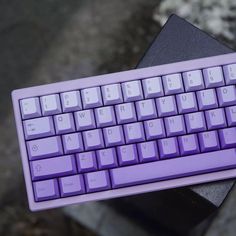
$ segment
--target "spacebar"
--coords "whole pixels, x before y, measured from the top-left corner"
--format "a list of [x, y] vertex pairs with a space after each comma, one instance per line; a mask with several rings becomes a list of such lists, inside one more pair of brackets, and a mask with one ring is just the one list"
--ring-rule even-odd
[[215, 171], [228, 169], [236, 167], [236, 149], [225, 149], [227, 150], [214, 151], [216, 152], [203, 153], [195, 155], [181, 157], [172, 159], [153, 162], [118, 168], [110, 170], [112, 185], [113, 188], [117, 188], [122, 187], [129, 186], [157, 181], [171, 179], [181, 177], [190, 176], [198, 174], [211, 172]]

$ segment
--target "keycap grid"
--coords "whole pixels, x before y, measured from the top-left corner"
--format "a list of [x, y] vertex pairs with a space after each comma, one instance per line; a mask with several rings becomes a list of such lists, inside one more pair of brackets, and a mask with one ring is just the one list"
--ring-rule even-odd
[[[141, 122], [142, 123], [142, 127], [144, 127], [144, 123], [145, 122], [136, 120], [135, 122], [129, 122], [130, 125], [130, 123], [134, 123]], [[139, 116], [137, 116], [136, 103], [134, 106], [134, 107], [136, 118]], [[143, 95], [144, 93], [142, 83], [140, 81], [142, 92]], [[197, 103], [197, 109], [199, 112], [199, 108], [198, 99], [196, 99]], [[177, 108], [176, 113], [177, 113], [176, 115], [180, 114], [179, 112], [179, 108]], [[181, 93], [181, 94], [186, 91], [184, 85], [183, 86], [184, 91], [179, 93]], [[174, 100], [176, 103], [176, 94], [174, 94]], [[218, 105], [219, 104], [218, 97], [217, 95], [216, 97]], [[207, 125], [206, 118], [204, 114], [204, 117], [206, 125]], [[145, 128], [144, 130], [146, 139], [147, 139], [146, 132]], [[154, 103], [157, 111], [157, 107], [156, 101]], [[75, 124], [75, 118], [76, 117], [72, 116], [73, 117], [73, 121]], [[186, 120], [184, 123], [185, 129], [186, 131]], [[104, 134], [102, 131], [101, 133], [104, 140]], [[63, 151], [64, 149], [65, 151], [63, 142], [62, 141]], [[117, 123], [117, 118], [115, 115], [116, 125]], [[211, 108], [203, 111], [212, 110], [212, 108]], [[225, 109], [223, 109], [224, 114], [226, 115]], [[60, 105], [62, 108], [61, 100], [60, 98]], [[54, 131], [55, 129], [55, 121], [54, 123], [53, 121], [54, 127]], [[124, 125], [122, 124], [122, 126], [121, 124], [122, 130]], [[96, 108], [92, 108], [93, 112], [95, 109]], [[95, 122], [96, 126], [97, 129], [97, 122]], [[230, 107], [230, 105], [228, 106], [223, 106], [226, 107]], [[164, 124], [164, 129], [166, 129], [165, 125]], [[158, 115], [156, 118], [160, 118]], [[179, 135], [175, 135], [176, 138]], [[115, 147], [115, 149], [117, 153], [117, 149]], [[65, 112], [61, 111], [62, 114]], [[100, 86], [100, 91], [102, 91]], [[123, 103], [128, 103], [124, 101]], [[104, 104], [105, 103], [103, 101], [102, 104]], [[133, 102], [132, 104], [133, 104], [137, 102]], [[179, 147], [179, 143], [177, 141], [178, 145]], [[195, 96], [197, 95], [194, 92]], [[59, 136], [62, 138], [62, 135]], [[196, 135], [197, 139], [198, 139], [198, 134], [197, 137]], [[215, 94], [216, 92], [214, 88]], [[101, 96], [102, 98], [103, 100], [103, 96]], [[227, 122], [228, 124], [228, 120], [227, 118]], [[219, 129], [215, 129], [213, 130], [217, 130]], [[187, 134], [189, 133], [185, 133], [185, 135]], [[84, 107], [83, 103], [82, 106]], [[228, 126], [230, 125], [225, 124]], [[121, 91], [123, 91], [122, 88]], [[106, 107], [104, 105], [102, 106]], [[126, 142], [126, 140], [123, 141]], [[133, 143], [136, 144], [136, 142]], [[162, 86], [163, 88], [163, 83]], [[148, 99], [143, 99], [146, 100]], [[148, 140], [143, 140], [146, 141]], [[223, 84], [222, 86], [224, 86]], [[113, 105], [112, 107], [114, 107]], [[219, 105], [218, 107], [220, 107]], [[54, 119], [52, 120], [54, 121]], [[109, 125], [108, 127], [110, 127]], [[104, 146], [103, 148], [105, 148]], [[52, 158], [54, 158], [53, 156]], [[204, 83], [204, 80], [203, 81]], [[208, 128], [207, 129], [208, 131]], [[166, 130], [165, 131], [166, 133]], [[83, 141], [83, 138], [82, 139]]]

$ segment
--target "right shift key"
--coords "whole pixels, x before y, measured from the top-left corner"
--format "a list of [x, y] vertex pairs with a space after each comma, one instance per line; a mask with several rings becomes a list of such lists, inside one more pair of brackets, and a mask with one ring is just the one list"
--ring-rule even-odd
[[48, 157], [59, 156], [63, 154], [63, 150], [60, 136], [56, 136], [52, 137], [40, 139], [29, 141], [27, 142], [27, 146], [29, 158], [30, 160], [34, 160]]
[[214, 152], [203, 153], [195, 155], [187, 156], [165, 160], [136, 165], [113, 169], [110, 171], [111, 175], [112, 187], [115, 188], [130, 186], [140, 184], [148, 183], [157, 181], [190, 176], [198, 174], [207, 173], [215, 171], [224, 170], [236, 167], [236, 149], [227, 149], [223, 150]]

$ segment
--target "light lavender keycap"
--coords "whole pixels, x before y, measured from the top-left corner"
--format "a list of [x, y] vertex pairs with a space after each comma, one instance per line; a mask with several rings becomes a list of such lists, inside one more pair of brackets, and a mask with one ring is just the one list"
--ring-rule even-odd
[[231, 86], [228, 86], [217, 88], [217, 94], [219, 102], [219, 105], [222, 106], [226, 106], [235, 105], [236, 103], [236, 89], [234, 85], [229, 85]]
[[65, 197], [77, 195], [85, 193], [85, 188], [84, 184], [83, 177], [82, 175], [71, 175], [73, 176], [68, 176], [60, 178], [59, 179], [59, 183], [61, 195], [63, 197]]
[[66, 114], [61, 114], [54, 116], [54, 120], [56, 132], [58, 134], [63, 134], [73, 132], [75, 131], [75, 126], [73, 117], [72, 113], [64, 113]]
[[175, 157], [179, 156], [179, 150], [177, 140], [177, 138], [173, 137], [169, 138], [167, 138], [158, 140], [158, 144], [159, 150], [160, 159], [163, 159]]
[[126, 143], [131, 143], [145, 141], [145, 138], [143, 126], [142, 122], [138, 122], [136, 123], [132, 123], [124, 125], [124, 131], [125, 135]]
[[227, 85], [232, 84], [236, 84], [236, 64], [229, 64], [231, 65], [227, 65], [223, 67], [224, 74], [225, 78], [225, 81]]
[[61, 113], [61, 109], [60, 98], [58, 94], [54, 94], [50, 95], [42, 96], [40, 99], [41, 103], [42, 111], [43, 116], [51, 115], [55, 115], [56, 114]]
[[165, 95], [170, 95], [178, 93], [184, 92], [183, 82], [182, 81], [182, 77], [180, 73], [178, 73], [176, 74], [166, 75], [162, 77], [164, 89], [165, 91]]
[[156, 101], [157, 109], [159, 117], [168, 116], [174, 115], [177, 114], [177, 109], [175, 100], [174, 96], [167, 96], [165, 97], [157, 98]]
[[226, 120], [224, 110], [222, 108], [218, 108], [220, 109], [217, 109], [205, 111], [205, 115], [208, 128], [209, 129], [224, 128], [226, 125]]
[[114, 108], [111, 106], [105, 106], [107, 107], [96, 108], [95, 110], [95, 114], [97, 125], [98, 127], [102, 127], [111, 126], [116, 124], [116, 121], [114, 112]]
[[115, 148], [106, 148], [108, 149], [103, 149], [99, 150], [96, 152], [97, 156], [97, 161], [99, 169], [105, 169], [110, 168], [117, 167], [117, 160]]
[[150, 142], [145, 142], [137, 144], [138, 151], [139, 157], [140, 162], [145, 162], [154, 161], [158, 160], [158, 156], [157, 145], [155, 141], [148, 141]]
[[40, 201], [47, 200], [55, 199], [60, 197], [57, 180], [55, 179], [48, 179], [50, 180], [38, 181], [33, 183], [34, 192], [35, 200], [36, 202]]
[[31, 120], [26, 120], [23, 122], [25, 137], [26, 140], [38, 138], [40, 138], [53, 135], [55, 134], [52, 117], [39, 117], [41, 118], [29, 119]]
[[84, 109], [93, 108], [97, 107], [102, 106], [102, 99], [101, 94], [100, 87], [94, 87], [92, 88], [88, 88], [81, 90], [81, 93], [82, 101]]
[[142, 81], [144, 93], [145, 98], [154, 98], [159, 97], [164, 95], [161, 79], [161, 77], [152, 77], [154, 78], [149, 78], [145, 79]]
[[43, 179], [50, 178], [65, 176], [77, 173], [75, 159], [73, 155], [65, 155], [67, 156], [62, 156], [58, 157], [45, 159], [33, 161], [30, 162], [32, 180], [39, 180]]
[[96, 128], [95, 120], [93, 110], [82, 110], [84, 111], [79, 111], [74, 113], [75, 117], [76, 128], [78, 131], [82, 131], [83, 130]]
[[76, 154], [77, 162], [78, 169], [79, 173], [87, 172], [91, 171], [95, 171], [97, 168], [96, 155], [94, 151], [92, 151], [88, 152], [80, 153]]
[[161, 138], [165, 137], [165, 133], [164, 124], [162, 119], [152, 119], [154, 120], [149, 120], [144, 122], [144, 126], [147, 140], [158, 139], [156, 138]]
[[194, 113], [186, 114], [185, 116], [186, 128], [188, 133], [198, 132], [201, 131], [205, 131], [206, 129], [206, 125], [205, 121], [204, 114], [203, 112], [196, 112]]
[[179, 156], [179, 150], [178, 145], [177, 138], [173, 137], [174, 138], [170, 138], [160, 139], [157, 141], [158, 143], [160, 159], [163, 159], [175, 157]]
[[137, 81], [133, 81], [122, 83], [122, 89], [124, 97], [124, 101], [127, 102], [135, 101], [140, 100], [143, 98], [141, 83], [138, 79]]
[[137, 149], [135, 144], [128, 144], [130, 145], [125, 145], [117, 147], [117, 152], [119, 164], [121, 166], [127, 165], [134, 164], [138, 163], [138, 156]]
[[27, 142], [27, 147], [29, 158], [30, 160], [34, 160], [42, 158], [57, 156], [61, 155], [63, 154], [63, 150], [61, 140], [62, 139], [58, 136], [53, 136], [55, 137], [50, 137], [41, 139], [33, 140]]
[[235, 168], [236, 162], [236, 154], [235, 149], [228, 149], [214, 152], [206, 153], [202, 153], [189, 156], [185, 156], [180, 158], [175, 158], [163, 161], [158, 161], [150, 163], [144, 163], [125, 167], [115, 168], [110, 171], [112, 186], [113, 188], [117, 188], [147, 183], [158, 181], [171, 179], [175, 179], [179, 177], [190, 176], [201, 173], [208, 173], [213, 171], [226, 170], [231, 168]]
[[138, 120], [143, 120], [156, 118], [157, 117], [157, 113], [155, 105], [155, 101], [152, 99], [147, 99], [149, 100], [144, 100], [136, 102], [136, 108], [137, 112]]
[[213, 108], [217, 108], [218, 106], [216, 94], [214, 89], [209, 89], [205, 90], [202, 90], [197, 92], [197, 97], [200, 111], [201, 110], [209, 109]]
[[64, 149], [65, 154], [67, 154], [81, 152], [84, 150], [83, 145], [81, 133], [70, 133], [72, 134], [67, 134], [62, 136], [62, 138]]
[[222, 149], [223, 148], [235, 148], [236, 146], [236, 127], [230, 127], [232, 128], [228, 128], [219, 130], [219, 137]]
[[39, 98], [38, 97], [34, 97], [32, 98], [28, 98], [20, 100], [20, 104], [21, 112], [22, 119], [28, 119], [35, 118], [41, 116], [41, 111], [39, 102]]
[[206, 132], [203, 132], [198, 134], [199, 140], [199, 144], [202, 152], [213, 151], [219, 150], [220, 148], [219, 140], [218, 138], [217, 131], [210, 131]]
[[194, 70], [196, 71], [191, 71], [185, 72], [183, 73], [183, 77], [185, 88], [187, 92], [192, 91], [194, 91], [204, 89], [204, 84], [203, 80], [202, 71], [200, 70]]
[[132, 103], [123, 103], [125, 104], [120, 104], [115, 106], [117, 120], [118, 124], [121, 124], [133, 122], [137, 120], [135, 111], [134, 104]]
[[103, 130], [105, 143], [106, 147], [121, 145], [125, 143], [124, 138], [124, 136], [122, 126], [115, 126], [111, 127], [105, 128]]
[[203, 74], [205, 82], [206, 88], [210, 88], [215, 87], [222, 86], [224, 85], [224, 81], [222, 69], [220, 66], [216, 66], [218, 67], [215, 67], [203, 69]]
[[193, 112], [198, 110], [196, 99], [195, 93], [191, 92], [189, 93], [185, 93], [176, 95], [177, 104], [179, 112], [180, 113], [186, 113]]
[[123, 99], [121, 89], [121, 85], [119, 84], [112, 84], [108, 85], [102, 86], [102, 93], [103, 97], [104, 105], [111, 105], [121, 103], [123, 102]]
[[165, 124], [167, 137], [171, 136], [184, 134], [186, 133], [185, 128], [184, 121], [184, 117], [181, 115], [177, 115], [179, 116], [174, 116], [165, 118]]
[[197, 136], [196, 134], [189, 134], [191, 135], [187, 135], [178, 137], [180, 151], [181, 155], [190, 155], [195, 154], [200, 152], [199, 147]]
[[232, 107], [227, 107], [225, 108], [227, 120], [229, 126], [231, 126], [236, 125], [236, 106], [230, 106]]
[[61, 96], [62, 108], [63, 112], [68, 112], [81, 110], [82, 109], [82, 105], [81, 101], [80, 92], [78, 91], [71, 91], [69, 92], [65, 92], [60, 94]]
[[93, 192], [106, 190], [110, 189], [110, 182], [109, 175], [108, 171], [104, 170], [100, 171], [88, 173], [85, 174], [85, 179], [86, 189], [88, 193]]
[[104, 143], [102, 134], [102, 130], [100, 129], [93, 129], [95, 130], [84, 131], [83, 133], [83, 137], [85, 150], [92, 150], [105, 147], [104, 146]]

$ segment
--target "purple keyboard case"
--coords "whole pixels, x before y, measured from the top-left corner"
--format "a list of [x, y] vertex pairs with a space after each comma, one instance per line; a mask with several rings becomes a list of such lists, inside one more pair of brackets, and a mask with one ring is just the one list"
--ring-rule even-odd
[[175, 63], [167, 65], [163, 65], [147, 68], [139, 69], [123, 72], [96, 76], [52, 84], [16, 90], [12, 92], [12, 96], [15, 116], [21, 154], [28, 197], [30, 209], [34, 211], [42, 209], [46, 209], [63, 206], [68, 204], [72, 204], [95, 200], [100, 200], [131, 195], [133, 194], [142, 193], [184, 186], [235, 177], [236, 175], [236, 169], [228, 170], [188, 177], [181, 178], [134, 186], [94, 193], [52, 200], [41, 202], [35, 202], [30, 174], [29, 165], [22, 124], [19, 103], [20, 99], [25, 98], [50, 94], [73, 90], [102, 85], [139, 79], [174, 73], [183, 72], [183, 67], [185, 71], [189, 71], [197, 69], [202, 69], [208, 67], [213, 67], [217, 65], [222, 65], [234, 63], [236, 62], [236, 53], [235, 53], [207, 58]]

